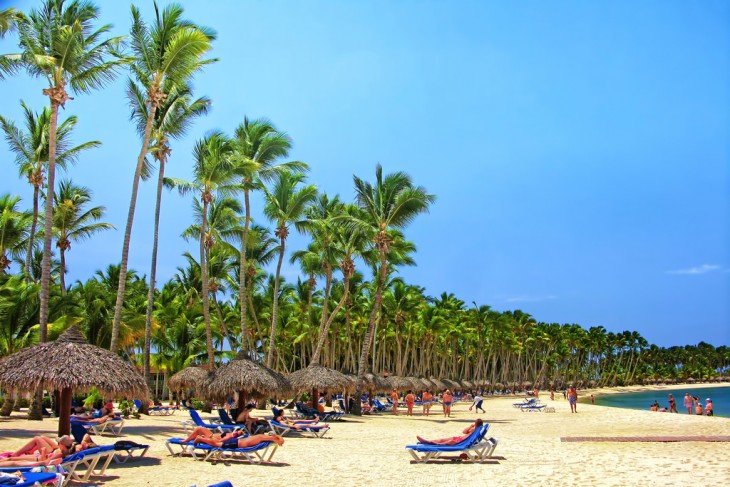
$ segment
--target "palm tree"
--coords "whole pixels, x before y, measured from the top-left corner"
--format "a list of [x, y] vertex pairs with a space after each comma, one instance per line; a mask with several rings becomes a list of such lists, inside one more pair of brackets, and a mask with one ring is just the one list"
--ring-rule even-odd
[[304, 174], [285, 171], [279, 173], [271, 191], [266, 190], [265, 198], [266, 202], [264, 213], [276, 226], [275, 234], [279, 239], [279, 255], [274, 284], [270, 337], [267, 358], [267, 366], [271, 367], [274, 359], [276, 335], [277, 331], [277, 316], [279, 296], [279, 279], [285, 251], [285, 246], [289, 231], [289, 225], [293, 223], [301, 225], [299, 221], [309, 204], [316, 198], [317, 190], [315, 186], [309, 185], [300, 188], [296, 187], [304, 181]]
[[0, 38], [2, 38], [9, 32], [15, 29], [20, 13], [13, 8], [8, 8], [0, 11]]
[[97, 206], [88, 209], [84, 208], [91, 202], [91, 192], [88, 188], [74, 186], [70, 180], [65, 180], [60, 183], [58, 190], [54, 195], [55, 200], [54, 221], [54, 234], [56, 238], [56, 245], [60, 251], [60, 259], [61, 263], [60, 276], [61, 294], [66, 295], [65, 276], [67, 269], [65, 258], [65, 254], [71, 247], [71, 242], [83, 241], [104, 230], [115, 228], [112, 224], [98, 221], [103, 215], [106, 208], [102, 206]]
[[[146, 89], [146, 98], [143, 105], [146, 109], [145, 125], [134, 177], [122, 252], [121, 265], [122, 276], [117, 294], [112, 332], [111, 351], [117, 351], [120, 324], [126, 281], [123, 276], [127, 273], [129, 245], [136, 206], [137, 192], [140, 178], [144, 170], [145, 158], [148, 152], [157, 110], [163, 105], [166, 96], [173, 90], [185, 87], [192, 76], [204, 66], [216, 61], [203, 59], [216, 35], [211, 29], [199, 26], [181, 18], [183, 11], [181, 6], [172, 3], [160, 13], [155, 1], [155, 19], [150, 29], [143, 21], [139, 11], [135, 6], [131, 7], [133, 23], [131, 31], [131, 46], [134, 54], [131, 65], [131, 69], [140, 85]], [[135, 84], [130, 80], [130, 85]]]
[[[16, 258], [21, 255], [25, 244], [31, 219], [30, 213], [21, 211], [17, 208], [21, 198], [7, 194], [0, 195], [0, 275], [5, 274], [7, 268], [11, 265], [12, 261], [10, 257]], [[8, 252], [11, 254], [8, 258]]]
[[115, 53], [122, 38], [100, 39], [112, 28], [109, 24], [94, 30], [93, 22], [98, 18], [98, 8], [91, 2], [76, 0], [66, 3], [62, 0], [45, 0], [40, 9], [31, 11], [29, 15], [20, 17], [17, 22], [18, 36], [22, 52], [18, 55], [4, 55], [0, 57], [0, 78], [5, 73], [12, 73], [24, 68], [31, 76], [44, 76], [49, 83], [43, 94], [49, 97], [51, 112], [49, 126], [47, 188], [45, 211], [45, 223], [40, 300], [40, 343], [47, 340], [48, 306], [50, 287], [51, 247], [57, 141], [58, 111], [70, 98], [66, 89], [67, 84], [77, 93], [87, 93], [102, 86], [113, 79], [116, 69], [126, 61], [118, 57], [109, 61], [108, 55]]
[[[150, 372], [151, 332], [154, 295], [155, 291], [157, 256], [159, 236], [159, 223], [165, 167], [166, 163], [171, 152], [169, 145], [169, 138], [178, 139], [185, 135], [195, 118], [207, 114], [211, 104], [210, 98], [202, 97], [192, 101], [192, 87], [184, 85], [180, 86], [169, 84], [164, 87], [170, 91], [165, 94], [162, 104], [155, 112], [155, 121], [150, 138], [152, 156], [159, 164], [154, 223], [151, 267], [149, 281], [149, 291], [146, 315], [145, 334], [145, 346], [143, 362], [145, 380], [149, 382]], [[138, 132], [143, 135], [147, 125], [147, 106], [145, 102], [145, 93], [138, 85], [130, 81], [128, 87], [128, 96], [133, 107], [132, 117], [138, 121]]]
[[[11, 121], [0, 116], [0, 125], [5, 133], [5, 137], [11, 151], [16, 154], [16, 160], [21, 176], [26, 177], [33, 188], [33, 216], [26, 256], [25, 267], [26, 279], [30, 279], [31, 275], [30, 268], [35, 241], [36, 228], [39, 214], [39, 200], [44, 182], [43, 173], [48, 162], [49, 144], [48, 138], [51, 112], [50, 108], [46, 107], [38, 114], [34, 113], [22, 100], [21, 105], [24, 112], [25, 132], [18, 127]], [[74, 147], [70, 147], [70, 135], [77, 122], [77, 116], [71, 116], [62, 122], [57, 128], [56, 149], [56, 164], [65, 170], [69, 163], [75, 163], [82, 151], [100, 146], [102, 142], [96, 141], [90, 141]]]
[[200, 192], [203, 205], [199, 244], [201, 275], [201, 294], [206, 331], [206, 337], [208, 353], [208, 361], [211, 368], [215, 366], [209, 307], [209, 296], [208, 265], [206, 261], [206, 248], [213, 245], [208, 240], [208, 231], [207, 224], [208, 208], [216, 193], [225, 196], [233, 195], [238, 189], [231, 184], [233, 166], [230, 160], [232, 148], [229, 140], [221, 132], [214, 132], [196, 143], [194, 150], [194, 166], [193, 170], [195, 181], [189, 182], [178, 179], [170, 178], [165, 180], [166, 185], [178, 188], [180, 194], [185, 195], [193, 191]]
[[244, 122], [235, 129], [233, 141], [234, 147], [234, 159], [237, 174], [242, 177], [242, 187], [244, 194], [245, 218], [241, 243], [239, 267], [239, 298], [242, 341], [244, 348], [248, 345], [247, 314], [245, 309], [247, 268], [246, 259], [247, 245], [251, 219], [250, 192], [262, 188], [261, 179], [268, 181], [278, 172], [282, 170], [303, 171], [308, 167], [304, 164], [296, 161], [282, 164], [274, 164], [277, 160], [287, 156], [292, 144], [291, 138], [285, 133], [278, 131], [268, 119], [259, 119], [251, 121], [245, 116]]
[[435, 196], [428, 194], [423, 187], [414, 187], [409, 176], [401, 171], [383, 177], [382, 168], [379, 163], [376, 167], [376, 181], [374, 185], [354, 176], [357, 203], [364, 214], [345, 217], [350, 225], [357, 227], [372, 240], [379, 254], [379, 266], [377, 274], [377, 285], [372, 308], [361, 351], [358, 367], [358, 377], [362, 378], [365, 374], [367, 359], [377, 316], [381, 308], [383, 287], [388, 270], [387, 257], [392, 240], [388, 233], [390, 228], [403, 228], [419, 214], [427, 211], [429, 205], [435, 201]]

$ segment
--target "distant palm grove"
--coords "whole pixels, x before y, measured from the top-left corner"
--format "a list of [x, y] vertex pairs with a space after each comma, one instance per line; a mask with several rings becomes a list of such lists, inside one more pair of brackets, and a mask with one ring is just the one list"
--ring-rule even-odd
[[[0, 32], [5, 52], [11, 38], [19, 40], [15, 52], [0, 55], [0, 79], [29, 74], [48, 98], [46, 107], [30, 107], [21, 101], [25, 116], [18, 121], [0, 117], [5, 142], [14, 154], [19, 177], [31, 186], [34, 198], [27, 202], [12, 194], [0, 195], [0, 357], [34, 343], [52, 340], [71, 325], [77, 325], [91, 343], [110, 349], [136, 364], [148, 379], [157, 371], [165, 377], [191, 364], [217, 365], [244, 349], [252, 358], [285, 373], [316, 363], [362, 377], [366, 372], [472, 381], [490, 387], [562, 387], [569, 382], [584, 385], [619, 385], [661, 380], [707, 380], [724, 376], [730, 365], [730, 349], [703, 344], [663, 348], [651, 345], [635, 331], [610, 332], [600, 326], [585, 328], [576, 324], [543, 323], [522, 311], [495, 311], [485, 304], [467, 303], [447, 291], [435, 297], [398, 276], [400, 267], [415, 265], [416, 245], [407, 238], [408, 225], [432, 206], [436, 198], [403, 172], [387, 172], [378, 165], [373, 172], [354, 176], [354, 202], [324, 192], [307, 181], [308, 163], [288, 159], [292, 139], [268, 120], [242, 118], [239, 125], [198, 136], [194, 151], [176, 162], [192, 161], [191, 181], [165, 176], [165, 168], [176, 141], [194, 131], [194, 123], [209, 111], [211, 99], [193, 93], [191, 77], [204, 74], [217, 33], [186, 19], [180, 5], [157, 8], [148, 20], [132, 5], [132, 25], [127, 37], [109, 38], [110, 26], [99, 23], [97, 6], [88, 2], [48, 0], [29, 12], [0, 10]], [[104, 141], [74, 141], [75, 116], [64, 118], [58, 110], [79, 97], [93, 97], [118, 75], [127, 78], [127, 95], [140, 142], [136, 158], [127, 161], [133, 184], [119, 261], [100, 264], [96, 274], [84, 282], [66, 280], [67, 263], [74, 260], [73, 245], [114, 227], [103, 220], [106, 208], [98, 203], [90, 189], [73, 184], [74, 165]], [[193, 251], [180, 256], [177, 273], [167, 282], [156, 282], [159, 221], [166, 187], [192, 200], [191, 224], [181, 237], [194, 243]], [[128, 254], [134, 216], [141, 211], [155, 214], [150, 269], [128, 269]], [[156, 191], [156, 208], [136, 208], [138, 191]], [[300, 266], [301, 277], [288, 283], [280, 275], [285, 260]], [[308, 237], [306, 248], [291, 248], [288, 236], [299, 231]], [[252, 208], [252, 194], [263, 195], [264, 207]], [[252, 221], [252, 210], [263, 213], [267, 221]], [[2, 161], [8, 178], [11, 161]]]

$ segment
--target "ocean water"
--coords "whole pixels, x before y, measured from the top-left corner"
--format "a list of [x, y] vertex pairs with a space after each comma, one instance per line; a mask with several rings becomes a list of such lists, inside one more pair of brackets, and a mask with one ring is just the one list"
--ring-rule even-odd
[[[654, 391], [647, 391], [596, 396], [595, 401], [597, 405], [630, 409], [637, 409], [648, 410], [654, 401], [659, 402], [660, 408], [664, 407], [669, 408], [668, 394], [672, 393], [676, 401], [678, 412], [688, 414], [684, 406], [684, 397], [687, 392], [692, 396], [700, 398], [700, 402], [704, 407], [707, 398], [712, 399], [715, 416], [730, 417], [730, 387], [718, 387], [706, 386], [708, 387], [686, 389], [681, 387]], [[581, 398], [585, 402], [585, 397]]]

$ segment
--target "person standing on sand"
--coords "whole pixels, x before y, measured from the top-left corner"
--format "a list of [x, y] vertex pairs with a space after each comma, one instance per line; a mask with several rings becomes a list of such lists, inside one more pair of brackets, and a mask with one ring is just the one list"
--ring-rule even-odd
[[695, 408], [695, 411], [696, 415], [704, 415], [704, 409], [702, 403], [701, 403], [698, 398]]
[[714, 414], [714, 409], [712, 401], [709, 397], [706, 400], [705, 412], [706, 416], [713, 416]]
[[397, 389], [392, 389], [390, 396], [393, 406], [393, 413], [394, 415], [398, 415], [398, 408], [399, 396], [396, 390]]
[[443, 404], [443, 412], [445, 417], [450, 417], [451, 411], [451, 406], [453, 401], [453, 397], [451, 394], [449, 389], [446, 389], [443, 394], [442, 400]]
[[671, 412], [678, 413], [677, 407], [676, 404], [676, 400], [674, 399], [672, 394], [670, 394], [668, 395], [669, 399], [669, 403], [670, 407], [669, 410], [670, 414]]
[[405, 397], [405, 402], [407, 406], [407, 411], [406, 415], [408, 416], [412, 416], [413, 414], [413, 409], [415, 401], [415, 397], [411, 390], [410, 389]]
[[693, 399], [689, 394], [688, 391], [685, 395], [684, 400], [684, 406], [687, 410], [688, 414], [693, 414]]
[[550, 389], [550, 400], [553, 401], [554, 401], [554, 393], [553, 389]]
[[429, 390], [428, 389], [422, 393], [422, 404], [423, 410], [422, 414], [425, 416], [429, 416], [429, 414], [432, 402], [433, 397]]
[[566, 392], [566, 395], [570, 405], [571, 413], [577, 413], [577, 391], [573, 385], [570, 385]]

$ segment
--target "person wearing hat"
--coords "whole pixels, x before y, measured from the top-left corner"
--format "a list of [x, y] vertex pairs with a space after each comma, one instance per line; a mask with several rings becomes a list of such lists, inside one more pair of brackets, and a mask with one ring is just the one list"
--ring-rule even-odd
[[708, 416], [713, 416], [714, 414], [713, 404], [711, 399], [707, 397], [706, 401], [705, 410], [705, 414]]

